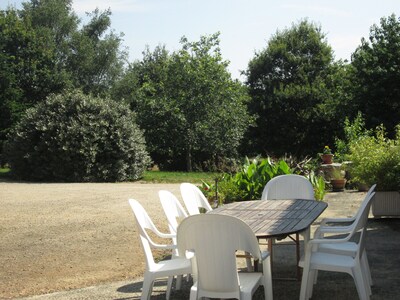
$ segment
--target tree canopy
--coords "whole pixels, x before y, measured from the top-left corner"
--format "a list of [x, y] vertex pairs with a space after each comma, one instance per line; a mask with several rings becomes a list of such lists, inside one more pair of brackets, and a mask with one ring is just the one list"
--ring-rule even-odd
[[257, 125], [249, 134], [249, 147], [256, 153], [269, 153], [275, 155], [282, 155], [286, 153], [297, 155], [310, 154], [326, 143], [332, 141], [331, 128], [335, 115], [333, 111], [328, 108], [333, 105], [332, 101], [333, 91], [332, 87], [339, 83], [333, 74], [341, 69], [339, 64], [333, 66], [333, 52], [319, 26], [304, 20], [287, 29], [278, 32], [270, 39], [266, 48], [256, 54], [249, 64], [247, 72], [247, 82], [252, 100], [249, 106], [250, 112], [258, 114]]
[[[230, 74], [227, 70], [228, 63], [222, 59], [219, 47], [219, 33], [209, 36], [202, 36], [198, 42], [189, 42], [184, 36], [181, 40], [182, 48], [170, 54], [164, 47], [160, 46], [152, 52], [148, 49], [143, 53], [143, 60], [133, 64], [127, 73], [125, 79], [118, 85], [117, 94], [131, 103], [132, 108], [137, 111], [139, 124], [145, 131], [145, 136], [152, 159], [163, 166], [174, 169], [182, 169], [191, 170], [196, 163], [199, 168], [204, 162], [215, 163], [219, 158], [236, 156], [238, 147], [245, 131], [251, 121], [246, 109], [248, 98], [245, 87], [239, 82], [232, 79]], [[125, 88], [128, 84], [131, 88]]]
[[101, 12], [96, 10], [90, 15], [91, 19], [88, 23], [80, 27], [80, 21], [72, 9], [72, 0], [32, 0], [24, 3], [21, 10], [10, 7], [0, 13], [0, 120], [0, 146], [10, 128], [15, 125], [27, 108], [31, 107], [35, 104], [44, 100], [50, 93], [59, 93], [64, 90], [73, 88], [82, 89], [85, 93], [104, 96], [123, 71], [125, 52], [120, 49], [122, 37], [109, 30], [110, 26], [110, 11]]
[[352, 64], [353, 70], [352, 77], [354, 85], [354, 102], [356, 106], [363, 114], [368, 128], [374, 128], [382, 123], [387, 128], [389, 135], [393, 137], [395, 133], [395, 127], [398, 123], [400, 119], [400, 21], [394, 14], [386, 18], [381, 18], [380, 25], [373, 25], [370, 30], [370, 35], [368, 40], [363, 38], [360, 45], [356, 50], [352, 57]]

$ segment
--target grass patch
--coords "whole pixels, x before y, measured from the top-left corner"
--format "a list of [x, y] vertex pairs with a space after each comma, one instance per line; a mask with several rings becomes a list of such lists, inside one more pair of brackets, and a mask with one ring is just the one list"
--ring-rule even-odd
[[10, 169], [8, 168], [0, 168], [0, 179], [6, 179], [10, 178]]
[[[154, 171], [145, 171], [144, 176], [141, 180], [150, 183], [180, 183], [185, 182], [196, 183], [201, 184], [202, 180], [208, 182], [213, 182], [218, 173], [204, 172], [176, 172]], [[9, 168], [0, 168], [0, 179], [9, 179], [11, 173]]]
[[202, 180], [208, 182], [212, 182], [218, 175], [218, 173], [204, 172], [176, 172], [154, 171], [146, 171], [143, 178], [141, 180], [151, 183], [180, 183], [184, 182], [197, 183], [201, 183]]

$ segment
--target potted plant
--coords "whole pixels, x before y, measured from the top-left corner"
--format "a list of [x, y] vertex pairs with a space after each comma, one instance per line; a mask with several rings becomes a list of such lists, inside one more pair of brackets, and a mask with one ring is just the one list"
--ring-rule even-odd
[[397, 137], [393, 140], [386, 138], [385, 129], [381, 126], [375, 130], [374, 135], [367, 136], [360, 139], [356, 142], [349, 145], [350, 153], [349, 157], [352, 162], [351, 172], [355, 182], [363, 183], [369, 186], [377, 183], [375, 198], [372, 204], [372, 212], [375, 217], [390, 216], [400, 216], [400, 126], [397, 130]]
[[323, 164], [332, 164], [333, 160], [333, 156], [331, 149], [330, 150], [329, 146], [325, 146], [321, 155], [321, 158], [323, 162]]
[[331, 177], [330, 181], [332, 188], [333, 191], [343, 191], [345, 187], [346, 182], [345, 175], [346, 174], [345, 170], [344, 170], [340, 168], [334, 168], [331, 173]]

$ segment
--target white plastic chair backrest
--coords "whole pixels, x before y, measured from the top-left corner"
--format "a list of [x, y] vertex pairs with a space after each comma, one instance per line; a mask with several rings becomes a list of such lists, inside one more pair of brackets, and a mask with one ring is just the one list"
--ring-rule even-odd
[[165, 190], [161, 190], [160, 189], [159, 194], [160, 201], [167, 219], [170, 232], [170, 233], [174, 233], [176, 234], [178, 226], [178, 220], [186, 218], [188, 215], [182, 206], [177, 198], [170, 192]]
[[129, 203], [133, 211], [136, 222], [139, 232], [140, 240], [145, 254], [146, 262], [147, 263], [146, 268], [151, 269], [156, 265], [151, 249], [151, 244], [154, 243], [146, 231], [148, 229], [154, 232], [158, 232], [154, 224], [143, 207], [138, 201], [133, 199], [129, 199]]
[[366, 201], [363, 201], [362, 210], [359, 218], [358, 220], [360, 221], [355, 220], [356, 225], [355, 226], [355, 231], [360, 231], [361, 229], [361, 233], [358, 251], [356, 255], [360, 260], [362, 258], [360, 257], [364, 254], [365, 242], [365, 235], [367, 230], [366, 230], [370, 208], [376, 192], [372, 192], [368, 197]]
[[[185, 253], [187, 250], [194, 251], [198, 273], [198, 288], [204, 290], [225, 293], [240, 293], [235, 252], [237, 250], [241, 250], [251, 253], [255, 259], [260, 259], [260, 249], [257, 239], [249, 226], [239, 219], [231, 216], [212, 214], [200, 214], [191, 216], [182, 221], [178, 228], [177, 239], [179, 253]], [[232, 294], [229, 298], [239, 297]]]
[[364, 203], [367, 204], [367, 202], [372, 201], [372, 198], [371, 200], [370, 196], [374, 191], [376, 187], [376, 184], [374, 184], [368, 191], [365, 197], [360, 206], [360, 207], [355, 216], [355, 219], [359, 218], [363, 211], [363, 207]]
[[365, 244], [365, 240], [364, 236], [366, 232], [366, 228], [368, 220], [368, 217], [371, 205], [375, 195], [375, 192], [371, 192], [368, 196], [362, 203], [359, 209], [360, 213], [357, 217], [354, 222], [351, 226], [351, 231], [349, 235], [347, 236], [346, 240], [350, 240], [357, 232], [361, 232], [361, 235], [359, 239], [358, 247], [356, 255], [356, 257], [360, 258], [364, 251]]
[[204, 195], [198, 187], [193, 184], [189, 183], [182, 183], [180, 186], [181, 195], [189, 215], [195, 215], [200, 213], [199, 207], [200, 208], [204, 208], [207, 212], [212, 210], [212, 208]]
[[314, 200], [314, 190], [312, 185], [310, 181], [305, 177], [300, 175], [294, 174], [290, 174], [286, 175], [280, 175], [275, 177], [268, 181], [264, 188], [261, 198], [263, 200], [288, 199], [307, 199]]
[[354, 231], [356, 232], [360, 230], [366, 226], [371, 205], [375, 195], [375, 192], [372, 192], [362, 203], [359, 210], [360, 212], [359, 216], [358, 217], [354, 222]]

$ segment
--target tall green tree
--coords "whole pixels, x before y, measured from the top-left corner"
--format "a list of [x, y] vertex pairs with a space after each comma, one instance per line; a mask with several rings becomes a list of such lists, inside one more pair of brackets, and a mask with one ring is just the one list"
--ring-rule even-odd
[[73, 11], [71, 0], [32, 0], [23, 3], [23, 7], [20, 11], [12, 7], [0, 12], [0, 75], [0, 148], [7, 132], [15, 125], [27, 108], [31, 107], [35, 104], [42, 101], [51, 93], [59, 93], [63, 90], [73, 88], [82, 89], [85, 93], [104, 96], [108, 94], [111, 87], [122, 73], [126, 57], [126, 53], [121, 49], [122, 35], [115, 34], [110, 28], [110, 11], [101, 12], [97, 10], [90, 14], [91, 20], [79, 28], [80, 20]]
[[57, 67], [61, 70], [65, 70], [68, 74], [69, 80], [74, 88], [82, 89], [85, 93], [104, 96], [108, 94], [110, 88], [122, 73], [124, 64], [127, 56], [126, 52], [121, 49], [122, 39], [123, 34], [117, 34], [111, 29], [110, 10], [102, 11], [96, 9], [92, 12], [87, 14], [90, 19], [87, 24], [83, 24], [80, 29], [78, 29], [80, 21], [72, 9], [72, 0], [32, 0], [23, 4], [24, 9], [21, 12], [22, 18], [31, 20], [32, 26], [35, 31], [46, 37], [48, 43], [55, 53]]
[[[148, 48], [144, 53], [143, 60], [134, 64], [126, 76], [125, 84], [120, 85], [120, 90], [124, 91], [125, 96], [119, 96], [130, 102], [133, 109], [137, 111], [139, 124], [145, 131], [146, 142], [153, 160], [162, 166], [170, 168], [192, 170], [195, 164], [199, 165], [205, 161], [214, 162], [223, 157], [233, 157], [237, 155], [237, 150], [246, 129], [252, 120], [246, 109], [248, 98], [245, 87], [238, 80], [233, 80], [227, 69], [228, 63], [222, 58], [219, 46], [219, 33], [209, 36], [202, 36], [199, 41], [189, 42], [184, 36], [181, 41], [182, 48], [170, 54], [164, 47], [157, 47], [152, 53]], [[127, 83], [131, 86], [131, 90], [124, 88]]]
[[400, 117], [400, 20], [394, 14], [386, 18], [381, 18], [380, 25], [373, 25], [370, 29], [370, 35], [368, 40], [363, 38], [360, 45], [356, 50], [352, 57], [352, 64], [353, 70], [352, 77], [354, 85], [354, 101], [357, 107], [363, 114], [368, 128], [374, 128], [379, 125], [383, 124], [392, 138], [395, 133], [395, 126], [399, 123]]
[[343, 64], [333, 65], [333, 52], [319, 26], [304, 19], [286, 30], [279, 31], [270, 39], [266, 48], [259, 52], [255, 56], [249, 63], [247, 73], [247, 82], [252, 100], [249, 106], [250, 112], [258, 115], [256, 127], [251, 129], [246, 147], [255, 154], [259, 153], [264, 154], [281, 155], [288, 153], [299, 156], [307, 154], [315, 154], [322, 145], [333, 142], [332, 128], [335, 118], [335, 113], [331, 108], [336, 106], [333, 97], [340, 96], [333, 93], [334, 86], [340, 85], [339, 77], [334, 75], [342, 70]]
[[45, 38], [35, 31], [32, 27], [29, 19], [25, 20], [20, 18], [16, 10], [11, 8], [0, 12], [0, 125], [0, 146], [10, 128], [16, 123], [27, 108], [32, 106], [39, 101], [45, 98], [49, 93], [59, 91], [63, 89], [67, 86], [66, 80], [66, 72], [57, 70], [56, 57], [50, 46], [49, 48]]

